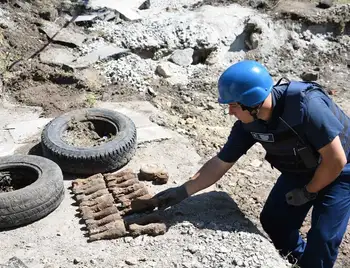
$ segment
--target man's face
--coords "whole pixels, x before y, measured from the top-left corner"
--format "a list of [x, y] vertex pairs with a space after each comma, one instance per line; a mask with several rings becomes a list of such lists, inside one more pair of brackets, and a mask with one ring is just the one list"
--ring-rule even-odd
[[243, 110], [241, 106], [237, 103], [231, 103], [229, 104], [228, 105], [229, 111], [229, 115], [234, 115], [237, 119], [242, 121], [244, 123], [250, 123], [254, 121], [254, 118], [250, 115], [249, 111], [245, 110]]

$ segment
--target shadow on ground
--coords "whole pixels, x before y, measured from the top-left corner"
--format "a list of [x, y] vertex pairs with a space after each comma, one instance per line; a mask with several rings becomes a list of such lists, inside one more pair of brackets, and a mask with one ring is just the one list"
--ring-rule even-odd
[[[232, 232], [235, 231], [243, 231], [257, 234], [266, 237], [263, 233], [259, 231], [253, 223], [248, 219], [245, 216], [238, 207], [234, 200], [225, 192], [217, 191], [211, 191], [193, 196], [170, 208], [163, 211], [155, 211], [152, 213], [158, 213], [163, 217], [168, 228], [176, 224], [184, 222], [189, 222], [199, 229], [204, 229], [226, 231]], [[130, 215], [130, 218], [142, 216], [142, 214]]]

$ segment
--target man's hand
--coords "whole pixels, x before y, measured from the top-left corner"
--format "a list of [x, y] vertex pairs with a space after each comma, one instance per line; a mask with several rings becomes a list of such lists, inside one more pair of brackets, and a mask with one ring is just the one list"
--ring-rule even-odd
[[166, 208], [174, 205], [179, 203], [183, 200], [187, 198], [189, 196], [186, 189], [184, 185], [182, 185], [174, 188], [170, 188], [159, 193], [155, 195], [152, 199], [153, 199], [157, 200], [158, 204], [158, 209], [166, 209]]
[[304, 188], [300, 188], [294, 189], [286, 194], [286, 202], [290, 205], [296, 206], [300, 206], [306, 204], [306, 203], [315, 199], [317, 195], [316, 193], [309, 193], [306, 189], [306, 187], [302, 187]]

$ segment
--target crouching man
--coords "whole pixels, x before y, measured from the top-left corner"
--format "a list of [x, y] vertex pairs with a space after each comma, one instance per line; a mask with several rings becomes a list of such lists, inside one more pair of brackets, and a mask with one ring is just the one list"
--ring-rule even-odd
[[[159, 203], [158, 209], [163, 209], [178, 203], [197, 192], [210, 186], [219, 180], [232, 166], [245, 153], [257, 142], [261, 143], [266, 151], [266, 160], [281, 173], [269, 195], [260, 216], [262, 226], [282, 255], [294, 257], [301, 268], [330, 268], [334, 266], [340, 245], [348, 224], [350, 203], [350, 166], [349, 162], [350, 140], [350, 119], [333, 101], [317, 83], [291, 81], [274, 83], [266, 68], [258, 62], [246, 60], [234, 64], [224, 71], [218, 82], [219, 103], [228, 106], [229, 114], [237, 117], [226, 143], [220, 152], [203, 165], [191, 179], [179, 187], [171, 188], [159, 193], [155, 197]], [[307, 214], [313, 206], [311, 227], [307, 234], [307, 243], [301, 238], [299, 230]]]

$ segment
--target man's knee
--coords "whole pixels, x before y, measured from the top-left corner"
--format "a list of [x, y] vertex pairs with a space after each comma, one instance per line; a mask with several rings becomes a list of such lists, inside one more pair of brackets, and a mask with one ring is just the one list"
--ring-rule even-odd
[[337, 254], [338, 248], [342, 240], [342, 235], [338, 233], [334, 234], [333, 232], [329, 232], [326, 230], [324, 230], [316, 228], [312, 228], [309, 232], [307, 237], [309, 246], [312, 251], [322, 252], [328, 252], [331, 254]]
[[309, 231], [307, 241], [307, 245], [303, 255], [299, 263], [300, 267], [333, 267], [337, 257], [338, 253], [338, 249], [341, 242], [341, 236], [335, 235], [321, 229], [314, 228]]

